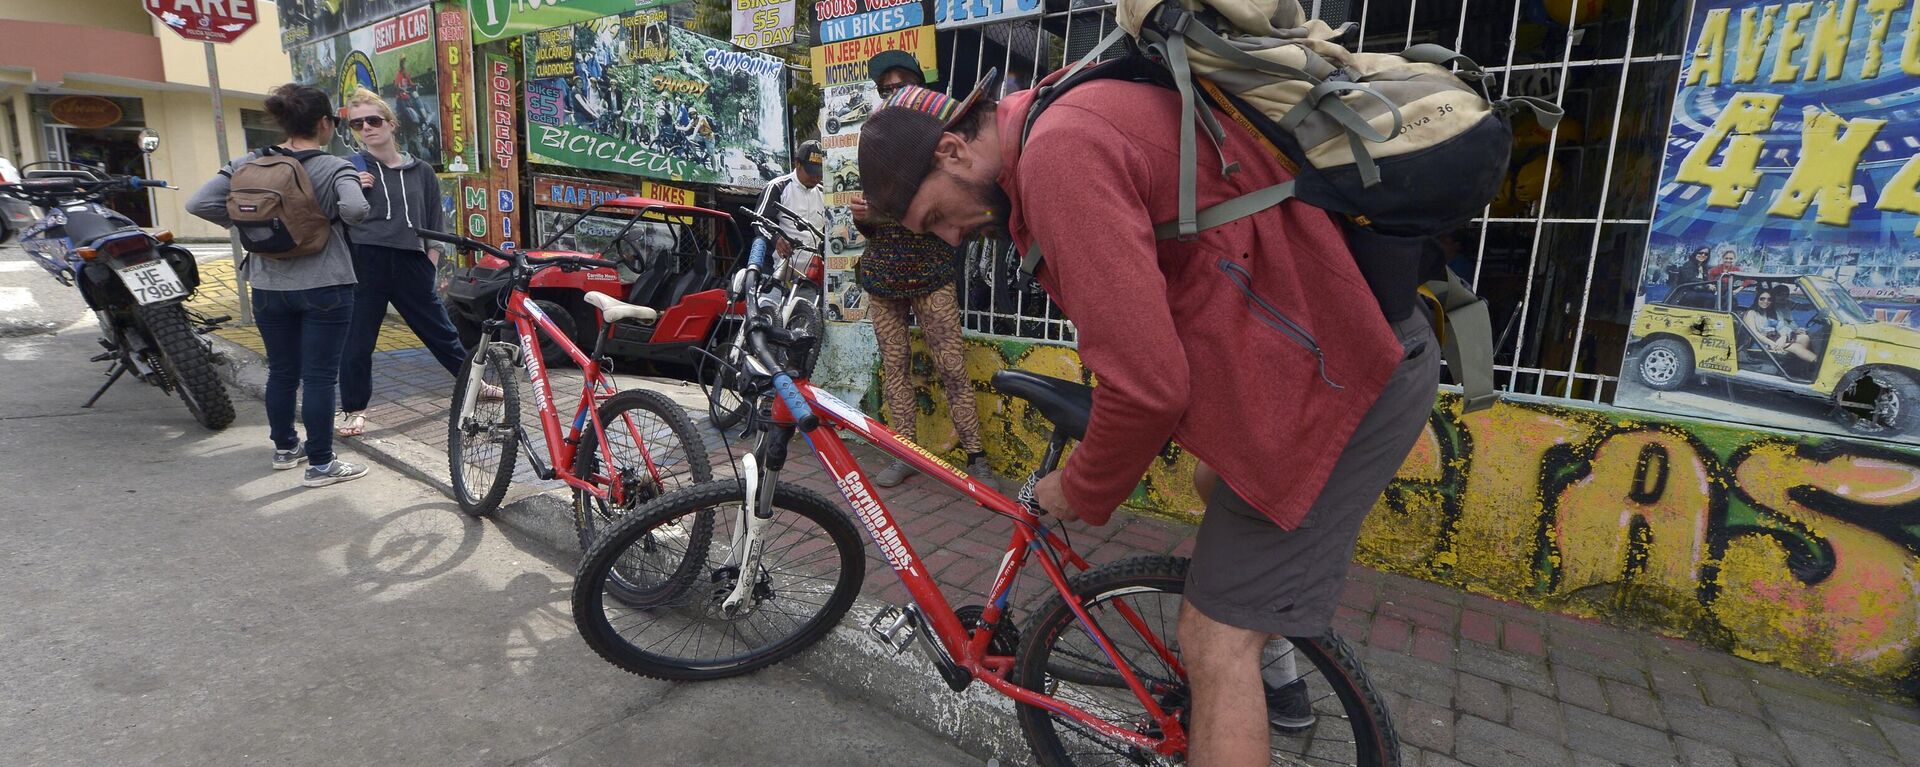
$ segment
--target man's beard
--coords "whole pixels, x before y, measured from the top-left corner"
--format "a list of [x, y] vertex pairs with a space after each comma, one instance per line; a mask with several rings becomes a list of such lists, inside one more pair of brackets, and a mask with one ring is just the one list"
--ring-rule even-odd
[[994, 181], [962, 182], [971, 193], [975, 202], [992, 215], [991, 220], [970, 230], [963, 235], [962, 240], [967, 241], [983, 238], [1010, 242], [1012, 238], [1009, 227], [1009, 216], [1012, 204], [1009, 195]]

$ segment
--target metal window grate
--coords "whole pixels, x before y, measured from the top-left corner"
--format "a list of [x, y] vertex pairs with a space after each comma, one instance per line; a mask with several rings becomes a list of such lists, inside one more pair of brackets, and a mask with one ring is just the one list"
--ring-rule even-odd
[[[1454, 266], [1493, 307], [1498, 385], [1510, 392], [1602, 402], [1612, 399], [1644, 250], [1675, 84], [1681, 67], [1688, 3], [1656, 0], [1568, 0], [1543, 4], [1532, 0], [1305, 0], [1304, 5], [1331, 23], [1355, 22], [1360, 50], [1394, 51], [1431, 41], [1459, 49], [1496, 75], [1499, 94], [1547, 97], [1566, 108], [1570, 120], [1549, 132], [1523, 118], [1506, 194], [1471, 224], [1443, 238]], [[944, 74], [951, 87], [966, 88], [990, 65], [1015, 75], [1017, 88], [1074, 61], [1114, 26], [1108, 0], [1067, 0], [1035, 26], [1032, 21], [952, 34], [942, 47], [950, 54]], [[1074, 329], [1038, 288], [1019, 285], [1017, 257], [1004, 246], [976, 245], [965, 251], [964, 326], [972, 334], [1072, 344]]]

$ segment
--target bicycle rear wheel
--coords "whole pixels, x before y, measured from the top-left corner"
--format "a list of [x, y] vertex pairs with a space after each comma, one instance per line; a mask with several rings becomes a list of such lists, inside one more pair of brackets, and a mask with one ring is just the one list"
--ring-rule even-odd
[[583, 431], [575, 458], [574, 474], [608, 491], [604, 500], [582, 490], [574, 490], [574, 521], [582, 550], [589, 548], [598, 534], [645, 503], [674, 490], [712, 480], [712, 471], [703, 440], [681, 407], [658, 392], [637, 389], [616, 393], [601, 404], [597, 414], [607, 437], [613, 464], [603, 470], [599, 436], [591, 427]]
[[[741, 573], [749, 514], [743, 507], [744, 484], [737, 480], [721, 480], [679, 490], [657, 500], [617, 524], [592, 546], [579, 567], [572, 599], [574, 621], [584, 640], [605, 660], [632, 673], [665, 680], [694, 681], [738, 676], [779, 662], [818, 642], [841, 619], [860, 590], [865, 566], [861, 539], [852, 522], [831, 503], [811, 491], [783, 483], [775, 489], [773, 516], [764, 522], [760, 539], [763, 554], [756, 572]], [[730, 614], [723, 605], [746, 576], [745, 600]], [[646, 598], [634, 599], [621, 589], [635, 590]]]
[[[474, 517], [485, 517], [496, 511], [510, 483], [518, 455], [519, 402], [511, 364], [512, 346], [484, 344], [475, 349], [473, 358], [464, 366], [450, 407], [448, 450], [451, 484], [462, 511]], [[498, 400], [483, 399], [481, 395], [486, 383], [499, 387], [503, 396]], [[462, 406], [472, 402], [470, 410]]]
[[[1175, 633], [1188, 565], [1186, 558], [1138, 557], [1097, 568], [1070, 579], [1076, 597], [1163, 709], [1190, 723], [1191, 700], [1186, 681], [1176, 668], [1179, 649]], [[1393, 767], [1399, 764], [1399, 745], [1385, 704], [1344, 642], [1330, 633], [1319, 638], [1290, 638], [1301, 682], [1313, 711], [1313, 723], [1300, 732], [1270, 731], [1271, 764], [1350, 765]], [[1159, 728], [1119, 673], [1116, 661], [1104, 654], [1057, 594], [1035, 615], [1026, 631], [1010, 678], [1019, 685], [1057, 698], [1125, 730], [1153, 735]], [[1079, 720], [1043, 708], [1019, 705], [1020, 724], [1039, 764], [1049, 767], [1088, 767], [1094, 765], [1177, 764], [1181, 762], [1103, 738]]]

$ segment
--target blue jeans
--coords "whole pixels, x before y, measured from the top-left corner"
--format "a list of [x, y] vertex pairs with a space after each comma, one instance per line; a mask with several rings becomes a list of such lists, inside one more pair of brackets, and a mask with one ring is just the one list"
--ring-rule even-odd
[[277, 450], [292, 450], [300, 441], [294, 425], [296, 394], [304, 387], [304, 397], [300, 398], [300, 416], [306, 430], [306, 451], [310, 465], [319, 466], [333, 461], [334, 397], [342, 353], [354, 306], [354, 285], [348, 284], [293, 291], [253, 290], [254, 317], [265, 347], [269, 372], [265, 397], [271, 437]]
[[354, 311], [342, 359], [340, 381], [341, 410], [351, 413], [367, 410], [371, 396], [371, 359], [389, 303], [396, 308], [407, 324], [442, 366], [457, 378], [467, 354], [435, 290], [435, 266], [424, 253], [370, 245], [355, 245], [352, 252], [356, 278]]

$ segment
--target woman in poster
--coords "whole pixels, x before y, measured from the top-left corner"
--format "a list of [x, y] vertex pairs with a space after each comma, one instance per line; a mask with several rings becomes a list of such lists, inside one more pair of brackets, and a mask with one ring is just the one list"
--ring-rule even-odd
[[[365, 221], [349, 228], [354, 272], [358, 276], [354, 307], [341, 360], [339, 387], [341, 408], [336, 434], [356, 437], [366, 430], [366, 412], [372, 395], [371, 359], [389, 304], [398, 310], [405, 322], [444, 368], [457, 378], [467, 355], [435, 289], [435, 263], [417, 230], [445, 231], [438, 181], [430, 165], [403, 152], [396, 133], [396, 113], [380, 95], [362, 87], [349, 98], [349, 124], [364, 150], [350, 158], [357, 168], [371, 211]], [[499, 388], [488, 386], [482, 398], [498, 398]]]
[[1711, 251], [1707, 246], [1701, 246], [1694, 251], [1688, 259], [1669, 269], [1669, 286], [1676, 287], [1682, 285], [1709, 281], [1711, 277], [1711, 270], [1709, 266]]
[[1775, 354], [1790, 354], [1808, 364], [1816, 363], [1817, 357], [1810, 349], [1810, 336], [1805, 330], [1795, 327], [1789, 306], [1790, 289], [1785, 285], [1777, 285], [1769, 289], [1761, 289], [1755, 297], [1753, 306], [1744, 313], [1743, 320], [1747, 327], [1769, 352]]

